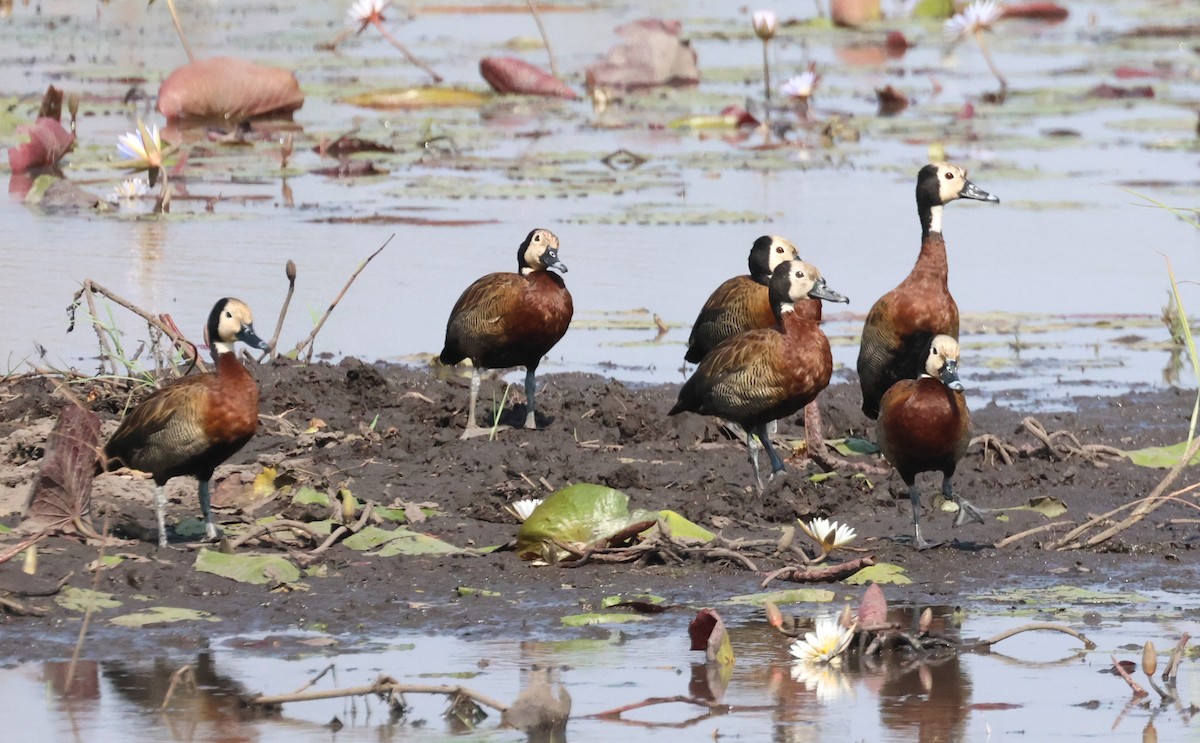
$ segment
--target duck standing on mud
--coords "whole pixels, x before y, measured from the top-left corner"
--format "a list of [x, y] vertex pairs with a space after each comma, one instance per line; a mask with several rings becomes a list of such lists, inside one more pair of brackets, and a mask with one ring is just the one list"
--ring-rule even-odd
[[1000, 200], [967, 180], [964, 168], [948, 163], [936, 163], [924, 166], [917, 175], [916, 200], [922, 228], [922, 241], [919, 256], [911, 272], [899, 285], [875, 302], [865, 322], [857, 364], [863, 398], [862, 409], [867, 418], [876, 419], [879, 415], [881, 397], [892, 385], [901, 380], [914, 379], [922, 373], [930, 340], [936, 335], [945, 334], [957, 339], [959, 332], [959, 315], [957, 306], [948, 289], [948, 262], [942, 230], [943, 205], [958, 199], [971, 199], [996, 203]]
[[717, 416], [737, 423], [745, 429], [750, 459], [754, 471], [757, 491], [762, 493], [763, 485], [758, 462], [758, 440], [766, 449], [772, 465], [771, 479], [786, 468], [771, 444], [766, 428], [770, 422], [795, 413], [813, 400], [828, 385], [832, 371], [832, 358], [829, 343], [816, 320], [802, 318], [795, 310], [796, 304], [808, 298], [837, 302], [849, 302], [846, 297], [828, 288], [816, 267], [799, 260], [789, 260], [778, 265], [772, 275], [769, 292], [777, 324], [771, 328], [749, 330], [722, 341], [707, 355], [681, 389], [669, 416], [688, 411]]
[[215, 304], [208, 319], [207, 336], [213, 347], [216, 366], [215, 372], [183, 377], [154, 392], [127, 414], [104, 448], [99, 471], [112, 471], [122, 466], [151, 473], [156, 485], [155, 500], [159, 547], [167, 547], [164, 485], [175, 476], [192, 476], [198, 480], [198, 492], [207, 538], [213, 541], [219, 536], [211, 514], [210, 482], [215, 469], [245, 445], [257, 431], [259, 393], [254, 379], [236, 357], [233, 346], [239, 340], [260, 350], [269, 350], [269, 345], [254, 333], [251, 311], [245, 303], [233, 298], [223, 298]]
[[565, 334], [573, 315], [572, 299], [561, 276], [548, 270], [554, 268], [564, 273], [568, 270], [558, 257], [559, 239], [550, 230], [538, 228], [530, 232], [517, 251], [519, 273], [497, 272], [480, 277], [464, 291], [452, 309], [447, 325], [444, 347], [439, 357], [442, 364], [453, 365], [468, 357], [472, 362], [468, 419], [462, 438], [489, 433], [490, 429], [480, 427], [475, 417], [482, 368], [497, 369], [523, 365], [526, 369], [525, 390], [527, 404], [525, 428], [536, 429], [535, 408], [536, 370], [541, 360]]
[[919, 378], [897, 382], [882, 397], [877, 429], [878, 443], [886, 459], [898, 472], [908, 487], [913, 512], [914, 546], [922, 550], [937, 545], [923, 539], [920, 526], [921, 503], [915, 475], [923, 472], [941, 471], [943, 495], [958, 505], [955, 527], [969, 521], [983, 522], [984, 511], [954, 493], [951, 483], [957, 464], [965, 454], [970, 440], [971, 421], [958, 375], [959, 343], [947, 334], [933, 337], [927, 348], [925, 366]]

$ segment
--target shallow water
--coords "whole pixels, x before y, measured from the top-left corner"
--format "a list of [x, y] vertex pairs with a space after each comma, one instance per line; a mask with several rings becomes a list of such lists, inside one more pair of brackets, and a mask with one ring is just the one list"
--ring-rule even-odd
[[[1169, 356], [1160, 346], [1119, 346], [1079, 315], [1158, 315], [1168, 286], [1162, 253], [1182, 280], [1200, 275], [1199, 231], [1120, 189], [1122, 184], [1179, 207], [1194, 190], [1195, 115], [1189, 107], [1200, 95], [1194, 51], [1177, 39], [1122, 40], [1115, 35], [1143, 24], [1196, 22], [1200, 10], [1185, 3], [1159, 13], [1156, 2], [1072, 2], [1070, 19], [1058, 25], [1005, 21], [990, 37], [997, 63], [1009, 75], [1013, 95], [999, 108], [977, 100], [995, 87], [976, 47], [962, 43], [950, 57], [937, 23], [892, 23], [918, 44], [900, 59], [861, 62], [855, 51], [883, 34], [785, 27], [772, 52], [776, 84], [814, 60], [823, 74], [813, 118], [850, 117], [862, 137], [823, 148], [817, 131], [790, 130], [791, 148], [763, 151], [710, 134], [656, 128], [675, 118], [760, 99], [759, 42], [747, 33], [745, 13], [726, 3], [658, 3], [545, 14], [567, 81], [579, 85], [583, 67], [615, 42], [609, 28], [645, 13], [680, 18], [698, 53], [704, 82], [698, 89], [645, 97], [634, 114], [618, 108], [596, 115], [588, 102], [495, 101], [478, 110], [380, 113], [335, 102], [340, 94], [426, 81], [370, 30], [334, 53], [312, 51], [343, 28], [344, 3], [184, 5], [185, 25], [199, 54], [234, 53], [295, 69], [307, 94], [290, 178], [280, 179], [270, 141], [193, 157], [176, 185], [194, 197], [220, 197], [208, 215], [204, 200], [178, 200], [170, 218], [49, 213], [0, 199], [6, 281], [0, 339], [6, 368], [20, 371], [28, 361], [94, 370], [95, 338], [85, 327], [67, 335], [64, 309], [81, 280], [87, 277], [198, 334], [213, 299], [230, 293], [257, 308], [260, 330], [271, 328], [286, 287], [281, 266], [289, 258], [300, 264], [297, 291], [282, 339], [289, 345], [302, 338], [360, 261], [394, 233], [394, 241], [358, 279], [317, 338], [322, 353], [414, 361], [439, 350], [446, 317], [461, 288], [483, 272], [512, 269], [514, 248], [533, 225], [557, 231], [579, 320], [594, 320], [598, 330], [577, 323], [543, 368], [592, 371], [635, 381], [678, 381], [687, 326], [712, 287], [744, 269], [747, 246], [762, 232], [789, 235], [851, 301], [849, 321], [830, 327], [840, 362], [852, 368], [859, 317], [909, 270], [920, 239], [912, 201], [912, 178], [937, 140], [1002, 204], [954, 204], [946, 211], [953, 289], [964, 313], [1070, 315], [1072, 325], [1020, 356], [984, 349], [988, 337], [968, 338], [963, 368], [1011, 367], [1017, 382], [981, 381], [975, 393], [984, 400], [1013, 386], [1046, 390], [1037, 405], [1062, 408], [1069, 393], [1093, 393], [1095, 383], [1162, 385]], [[170, 68], [184, 61], [164, 5], [64, 2], [17, 7], [0, 25], [0, 95], [19, 96], [0, 125], [0, 145], [21, 140], [15, 132], [49, 82], [83, 95], [79, 148], [65, 163], [66, 176], [103, 195], [125, 174], [114, 164], [116, 135], [131, 129], [138, 113], [155, 122], [150, 104], [121, 105], [135, 75], [149, 97]], [[531, 20], [520, 12], [465, 16], [432, 8], [405, 25], [398, 10], [390, 27], [451, 82], [482, 90], [476, 61], [512, 38], [537, 36]], [[398, 155], [378, 158], [386, 177], [342, 181], [303, 172], [324, 164], [309, 147], [350, 130], [400, 147]], [[1084, 91], [1100, 82], [1155, 85], [1154, 100], [1087, 102]], [[915, 105], [895, 119], [875, 118], [872, 89], [889, 83], [907, 90]], [[655, 332], [613, 329], [613, 315], [641, 308], [660, 316], [673, 330], [654, 343]], [[422, 132], [450, 135], [471, 165], [421, 155]], [[476, 226], [328, 223], [374, 216], [481, 222]], [[612, 172], [599, 159], [622, 147], [650, 159], [636, 171]], [[1165, 78], [1117, 80], [1114, 69], [1157, 67]], [[582, 188], [546, 186], [547, 171], [584, 179]], [[132, 347], [145, 331], [114, 308]], [[1161, 344], [1167, 330], [1148, 321], [1140, 335]], [[968, 100], [976, 106], [973, 121], [953, 122]], [[1065, 127], [1080, 136], [1048, 137], [1044, 132]]]
[[[1191, 706], [1200, 695], [1200, 669], [1192, 656], [1181, 664], [1177, 687], [1180, 704], [1132, 703], [1125, 682], [1103, 671], [1111, 665], [1110, 656], [1139, 662], [1143, 642], [1153, 639], [1161, 654], [1160, 669], [1180, 632], [1196, 630], [1194, 602], [1161, 593], [1136, 606], [1096, 605], [1045, 618], [1004, 611], [997, 605], [959, 613], [937, 606], [934, 629], [952, 638], [988, 637], [1037, 618], [1061, 622], [1088, 635], [1099, 647], [1085, 654], [1079, 641], [1058, 633], [1025, 633], [999, 643], [992, 654], [965, 654], [920, 660], [898, 653], [877, 661], [851, 660], [837, 671], [793, 665], [784, 639], [746, 610], [725, 609], [738, 662], [724, 686], [686, 646], [687, 610], [656, 616], [643, 625], [668, 636], [651, 638], [643, 628], [563, 632], [572, 639], [550, 640], [498, 636], [491, 627], [454, 636], [424, 637], [404, 634], [368, 642], [343, 637], [337, 650], [302, 645], [314, 635], [277, 635], [217, 639], [199, 656], [164, 652], [159, 657], [82, 663], [73, 695], [63, 695], [65, 662], [32, 663], [0, 670], [0, 695], [8, 709], [24, 710], [23, 731], [29, 740], [328, 740], [334, 734], [326, 726], [336, 717], [345, 727], [336, 733], [337, 740], [445, 740], [449, 732], [463, 740], [523, 740], [521, 733], [498, 729], [496, 713], [468, 733], [442, 719], [443, 697], [409, 694], [410, 711], [395, 722], [379, 701], [336, 699], [287, 704], [279, 718], [251, 721], [237, 715], [237, 694], [290, 692], [332, 664], [334, 669], [312, 688], [319, 690], [367, 685], [384, 673], [403, 683], [461, 685], [507, 704], [538, 674], [537, 667], [553, 669], [574, 700], [567, 740], [659, 740], [667, 729], [688, 739], [930, 741], [982, 741], [1016, 735], [1028, 740], [1133, 738], [1152, 726], [1162, 740], [1186, 740], [1195, 735]], [[724, 714], [686, 703], [658, 705], [623, 713], [624, 722], [581, 718], [652, 697], [702, 697], [734, 707]], [[179, 691], [166, 712], [159, 711], [171, 674], [188, 662], [195, 666], [200, 692]], [[894, 611], [895, 620], [908, 623], [920, 608]]]

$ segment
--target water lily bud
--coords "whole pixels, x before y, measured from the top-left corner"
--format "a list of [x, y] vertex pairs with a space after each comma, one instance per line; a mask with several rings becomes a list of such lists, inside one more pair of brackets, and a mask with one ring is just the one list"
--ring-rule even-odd
[[931, 608], [926, 607], [919, 617], [919, 629], [920, 633], [924, 634], [928, 632], [931, 625], [933, 617]]
[[841, 627], [848, 628], [852, 626], [854, 620], [851, 608], [849, 604], [845, 604], [839, 618], [839, 624]]
[[291, 282], [295, 281], [297, 273], [297, 266], [293, 260], [288, 260], [285, 269], [287, 279]]
[[776, 31], [777, 17], [773, 10], [759, 10], [753, 12], [752, 17], [753, 28], [756, 36], [765, 42], [774, 37]]
[[343, 524], [349, 524], [353, 522], [355, 511], [355, 500], [350, 490], [343, 488], [338, 490], [338, 495], [341, 501], [342, 511], [341, 515]]
[[1157, 657], [1155, 647], [1151, 641], [1147, 641], [1144, 646], [1142, 658], [1142, 668], [1145, 674], [1151, 677], [1155, 674], [1157, 667]]

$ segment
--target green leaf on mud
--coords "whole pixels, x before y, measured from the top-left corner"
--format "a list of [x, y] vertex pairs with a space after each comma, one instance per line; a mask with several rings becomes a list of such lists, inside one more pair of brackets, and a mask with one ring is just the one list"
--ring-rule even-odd
[[309, 487], [301, 487], [293, 496], [292, 503], [298, 505], [305, 505], [330, 506], [331, 502], [329, 495], [315, 490]]
[[500, 592], [484, 589], [473, 588], [464, 586], [458, 586], [456, 590], [457, 595], [461, 597], [498, 597], [502, 595]]
[[721, 603], [752, 605], [760, 606], [769, 601], [777, 605], [782, 605], [800, 603], [827, 603], [833, 601], [836, 593], [828, 589], [804, 588], [750, 594], [736, 595]]
[[[691, 521], [674, 511], [668, 510], [658, 511], [658, 517], [665, 521], [671, 533], [672, 537], [704, 544], [709, 542], [716, 538], [715, 534]], [[644, 514], [634, 513], [635, 520]], [[644, 534], [652, 530], [647, 530]]]
[[1027, 510], [1036, 512], [1047, 518], [1055, 518], [1067, 512], [1068, 508], [1062, 500], [1051, 496], [1039, 496], [1029, 499], [1028, 503], [1024, 505], [1005, 508], [994, 508], [993, 511], [1001, 511]]
[[[628, 507], [628, 496], [614, 489], [595, 484], [579, 483], [559, 490], [547, 497], [521, 526], [518, 532], [516, 550], [519, 557], [526, 560], [543, 559], [545, 551], [555, 549], [551, 545], [555, 541], [573, 545], [582, 549], [602, 541], [626, 528], [633, 522]], [[558, 550], [560, 559], [569, 556], [565, 551]]]
[[426, 87], [413, 87], [411, 88], [394, 88], [368, 92], [343, 98], [339, 101], [356, 106], [380, 110], [439, 108], [454, 107], [478, 107], [490, 100], [491, 96], [474, 91], [460, 88]]
[[77, 588], [68, 586], [62, 589], [56, 596], [54, 602], [65, 609], [76, 611], [85, 612], [90, 604], [96, 609], [114, 608], [122, 605], [121, 601], [114, 599], [112, 594], [108, 593]]
[[0, 534], [9, 533], [13, 530], [12, 529], [2, 524], [0, 524]]
[[253, 584], [284, 583], [294, 583], [299, 580], [300, 573], [297, 567], [284, 558], [277, 555], [260, 555], [226, 554], [202, 548], [197, 556], [194, 567], [198, 571], [215, 574], [240, 582]]
[[864, 585], [870, 582], [882, 584], [895, 584], [900, 585], [911, 584], [912, 580], [905, 575], [905, 569], [898, 565], [886, 563], [878, 563], [872, 566], [865, 567], [842, 581], [851, 585]]
[[604, 597], [601, 602], [601, 608], [607, 609], [619, 604], [632, 601], [639, 601], [651, 604], [658, 605], [665, 603], [665, 598], [660, 596], [649, 594], [637, 594], [623, 595], [619, 594], [617, 595]]
[[451, 554], [464, 552], [460, 548], [431, 536], [403, 528], [388, 530], [373, 526], [369, 526], [343, 541], [344, 545], [351, 549], [362, 551], [376, 549], [370, 556], [389, 557], [398, 555]]
[[576, 627], [646, 621], [646, 617], [635, 614], [611, 613], [587, 613], [561, 617], [562, 625]]
[[855, 437], [849, 437], [831, 441], [829, 443], [837, 452], [843, 456], [865, 455], [876, 454], [880, 452], [879, 448], [875, 443], [863, 438]]
[[408, 519], [404, 508], [382, 507], [373, 508], [373, 514], [377, 515], [386, 520], [393, 521], [399, 523], [406, 523]]
[[[1188, 446], [1186, 441], [1169, 446], [1151, 447], [1135, 450], [1124, 451], [1123, 453], [1135, 465], [1150, 468], [1169, 468], [1178, 464], [1186, 453]], [[1189, 462], [1189, 466], [1200, 463], [1200, 452]]]
[[355, 534], [342, 541], [343, 545], [352, 550], [363, 551], [377, 548], [396, 537], [394, 532], [372, 525], [364, 528]]
[[126, 627], [136, 628], [154, 624], [170, 623], [184, 621], [195, 621], [218, 622], [222, 620], [207, 612], [184, 608], [157, 606], [135, 613], [122, 615], [112, 618], [109, 622], [115, 625]]

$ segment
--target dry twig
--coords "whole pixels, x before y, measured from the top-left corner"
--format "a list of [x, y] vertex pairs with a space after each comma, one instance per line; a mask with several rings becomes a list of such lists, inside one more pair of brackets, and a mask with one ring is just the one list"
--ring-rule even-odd
[[1079, 632], [1064, 625], [1052, 623], [1030, 623], [1006, 630], [990, 638], [976, 642], [968, 646], [964, 646], [964, 650], [989, 649], [997, 643], [1018, 634], [1029, 631], [1055, 631], [1070, 635], [1084, 643], [1085, 647], [1090, 650], [1096, 648], [1095, 643]]
[[395, 236], [394, 232], [379, 248], [365, 259], [351, 275], [342, 289], [329, 306], [307, 338], [303, 339], [291, 352], [298, 358], [301, 351], [307, 346], [308, 352], [305, 363], [311, 361], [313, 353], [312, 344], [316, 336], [333, 310], [345, 295], [356, 278], [377, 255], [384, 250]]
[[479, 704], [503, 713], [508, 707], [501, 702], [462, 686], [407, 684], [400, 683], [384, 675], [372, 685], [319, 691], [310, 691], [278, 695], [261, 695], [245, 700], [248, 705], [261, 706], [271, 706], [287, 703], [354, 696], [417, 693], [436, 694], [465, 697]]

